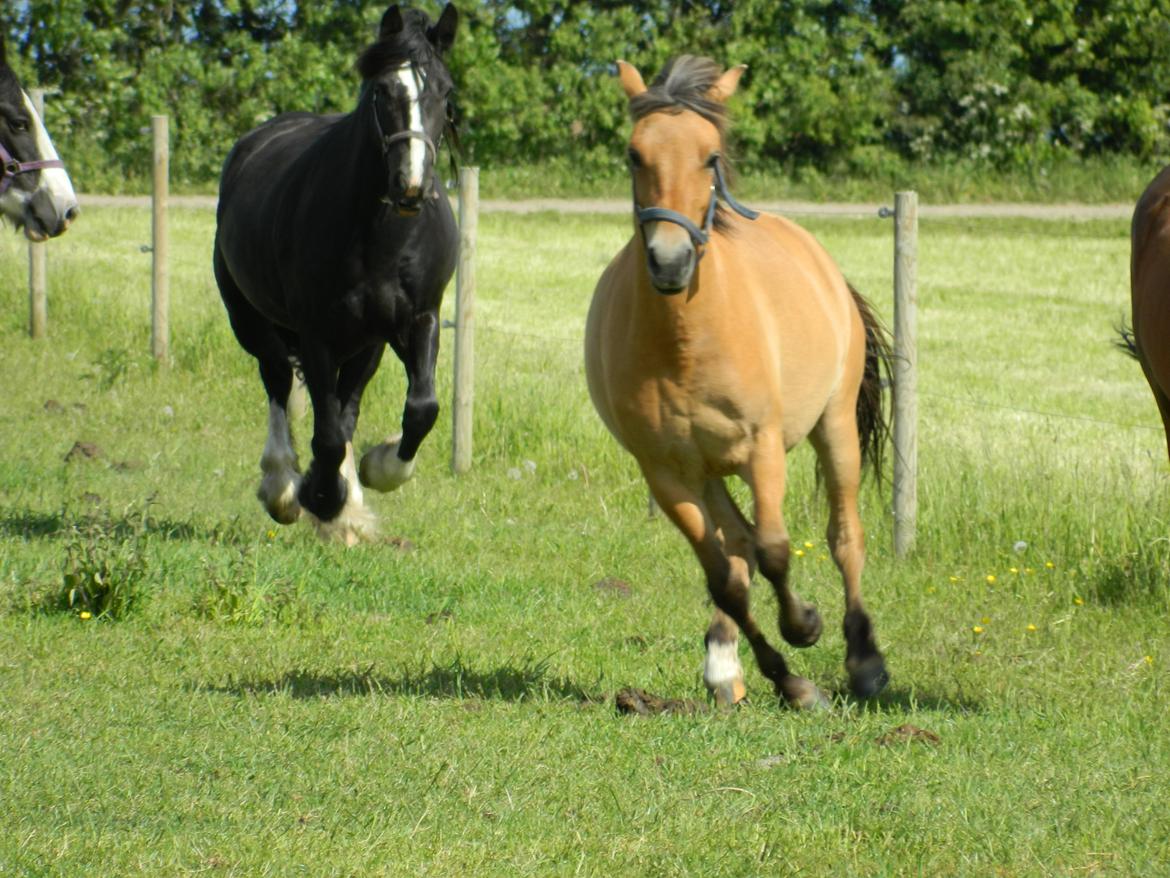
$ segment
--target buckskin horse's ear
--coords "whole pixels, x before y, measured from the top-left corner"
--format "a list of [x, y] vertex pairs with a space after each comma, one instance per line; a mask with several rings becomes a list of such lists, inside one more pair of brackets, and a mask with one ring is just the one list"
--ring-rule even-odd
[[458, 16], [457, 10], [453, 4], [448, 3], [441, 14], [437, 23], [427, 30], [427, 38], [441, 52], [447, 51], [454, 42]]
[[399, 8], [396, 3], [388, 8], [381, 21], [379, 32], [379, 38], [383, 39], [394, 36], [402, 31], [404, 27], [404, 22]]
[[646, 87], [642, 75], [634, 66], [623, 60], [617, 61], [618, 73], [622, 87], [628, 98], [632, 99], [646, 91]]
[[731, 68], [721, 75], [709, 91], [709, 97], [714, 100], [723, 103], [735, 93], [740, 79], [747, 68], [747, 64], [741, 64]]

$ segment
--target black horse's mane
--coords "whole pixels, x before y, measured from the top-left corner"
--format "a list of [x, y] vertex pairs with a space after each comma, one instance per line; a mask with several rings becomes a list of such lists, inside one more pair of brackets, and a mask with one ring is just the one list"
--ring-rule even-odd
[[403, 27], [398, 33], [380, 39], [365, 49], [356, 62], [356, 68], [363, 79], [371, 79], [389, 68], [401, 66], [409, 62], [423, 67], [432, 60], [436, 53], [427, 36], [427, 30], [433, 22], [425, 12], [415, 9], [406, 9], [402, 11]]

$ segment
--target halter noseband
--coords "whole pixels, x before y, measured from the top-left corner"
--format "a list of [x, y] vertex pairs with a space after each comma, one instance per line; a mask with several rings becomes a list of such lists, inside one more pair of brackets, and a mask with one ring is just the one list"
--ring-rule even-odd
[[[691, 219], [680, 213], [663, 207], [640, 207], [634, 194], [633, 206], [638, 225], [645, 242], [645, 233], [644, 226], [647, 222], [662, 221], [670, 222], [680, 226], [688, 232], [696, 249], [708, 243], [718, 201], [722, 199], [735, 212], [750, 220], [754, 220], [759, 216], [759, 212], [746, 207], [737, 201], [731, 194], [724, 179], [720, 163], [716, 162], [713, 168], [714, 179], [711, 186], [710, 197], [703, 225], [700, 229]], [[700, 250], [697, 256], [701, 259], [704, 251]]]
[[5, 194], [15, 179], [17, 175], [49, 168], [64, 168], [64, 162], [58, 159], [37, 160], [26, 162], [21, 162], [15, 159], [4, 146], [0, 143], [0, 162], [2, 162], [2, 169], [0, 169], [0, 195]]

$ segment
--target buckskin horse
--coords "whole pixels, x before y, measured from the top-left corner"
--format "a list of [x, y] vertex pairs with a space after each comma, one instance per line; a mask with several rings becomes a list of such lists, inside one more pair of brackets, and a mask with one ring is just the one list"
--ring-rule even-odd
[[[649, 89], [634, 66], [619, 61], [619, 73], [634, 123], [627, 154], [632, 177], [634, 234], [601, 275], [588, 314], [585, 344], [586, 373], [591, 397], [606, 427], [635, 458], [657, 503], [690, 543], [703, 568], [716, 609], [706, 635], [705, 684], [719, 704], [735, 704], [747, 692], [738, 655], [739, 631], [746, 636], [761, 670], [787, 704], [801, 709], [823, 705], [827, 699], [813, 683], [792, 673], [780, 653], [771, 646], [749, 610], [749, 584], [757, 565], [778, 594], [780, 634], [794, 647], [815, 644], [822, 627], [820, 615], [789, 586], [789, 538], [782, 512], [788, 450], [806, 438], [813, 444], [823, 471], [829, 504], [828, 546], [844, 580], [846, 665], [853, 694], [872, 697], [886, 684], [887, 675], [860, 592], [865, 542], [857, 502], [863, 455], [880, 458], [884, 429], [880, 377], [889, 352], [884, 333], [869, 305], [849, 286], [827, 252], [802, 228], [784, 219], [748, 210], [733, 199], [726, 185], [725, 102], [734, 92], [745, 67], [724, 71], [712, 60], [682, 55], [669, 63]], [[748, 483], [754, 502], [754, 524], [740, 512], [723, 479], [734, 474]]]
[[1161, 416], [1170, 453], [1170, 165], [1153, 179], [1137, 202], [1131, 224], [1131, 330], [1122, 330], [1122, 346], [1137, 358], [1153, 393]]
[[[439, 410], [433, 381], [441, 328], [437, 310], [457, 259], [457, 231], [451, 207], [434, 170], [438, 145], [448, 125], [452, 78], [442, 58], [455, 38], [457, 11], [449, 3], [435, 23], [422, 11], [390, 7], [381, 20], [378, 37], [361, 55], [356, 64], [363, 81], [354, 111], [343, 115], [284, 113], [244, 136], [231, 150], [222, 173], [213, 259], [215, 276], [238, 342], [257, 359], [269, 402], [268, 437], [260, 462], [263, 475], [257, 495], [276, 522], [291, 523], [306, 509], [324, 534], [352, 543], [372, 533], [372, 515], [363, 506], [361, 485], [388, 492], [411, 478], [419, 445], [434, 425]], [[355, 467], [352, 440], [363, 391], [377, 370], [387, 342], [403, 363], [409, 380], [400, 433], [371, 449]], [[313, 407], [312, 462], [302, 480], [291, 440], [286, 407], [296, 365], [301, 369]]]
[[79, 213], [78, 201], [69, 178], [40, 117], [7, 61], [5, 39], [0, 32], [0, 213], [23, 232], [30, 241], [40, 242], [63, 233]]

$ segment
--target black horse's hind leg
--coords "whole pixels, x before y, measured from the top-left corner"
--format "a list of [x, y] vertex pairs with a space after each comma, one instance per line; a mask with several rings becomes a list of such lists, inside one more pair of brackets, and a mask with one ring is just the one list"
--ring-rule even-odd
[[288, 347], [275, 327], [270, 323], [245, 299], [224, 263], [217, 246], [213, 262], [215, 276], [234, 332], [241, 346], [258, 361], [260, 374], [269, 399], [268, 435], [260, 463], [263, 478], [256, 494], [273, 519], [282, 524], [292, 523], [300, 516], [301, 508], [297, 500], [297, 491], [300, 479], [298, 463], [288, 424], [287, 405], [293, 379]]
[[395, 348], [404, 364], [408, 380], [408, 389], [402, 417], [402, 433], [371, 449], [362, 459], [360, 473], [362, 483], [376, 490], [387, 491], [397, 488], [413, 475], [414, 460], [421, 443], [434, 426], [439, 408], [435, 392], [434, 380], [439, 344], [439, 320], [436, 312], [429, 311], [417, 316], [411, 326], [407, 344], [404, 349]]

